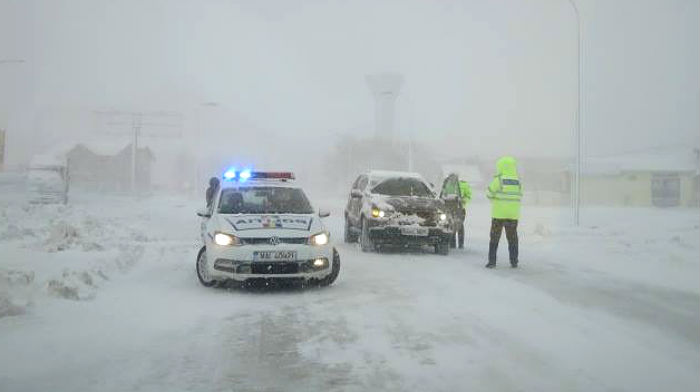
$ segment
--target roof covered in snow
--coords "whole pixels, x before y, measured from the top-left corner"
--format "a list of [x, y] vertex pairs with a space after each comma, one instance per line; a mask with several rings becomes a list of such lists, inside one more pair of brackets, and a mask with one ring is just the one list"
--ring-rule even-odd
[[373, 170], [369, 172], [369, 176], [376, 179], [383, 178], [390, 178], [397, 177], [422, 179], [424, 178], [418, 173], [412, 172], [395, 171], [383, 170]]
[[65, 166], [66, 164], [65, 158], [59, 155], [47, 154], [43, 154], [39, 155], [34, 155], [31, 159], [29, 166], [31, 168], [37, 168], [60, 167]]

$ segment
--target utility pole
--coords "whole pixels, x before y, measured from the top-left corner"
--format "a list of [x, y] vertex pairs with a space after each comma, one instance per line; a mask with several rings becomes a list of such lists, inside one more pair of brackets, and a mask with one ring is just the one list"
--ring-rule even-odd
[[581, 127], [582, 81], [582, 43], [581, 20], [580, 13], [576, 4], [575, 0], [568, 0], [574, 12], [576, 21], [577, 43], [577, 105], [575, 119], [575, 129], [574, 133], [575, 149], [575, 159], [574, 180], [571, 194], [574, 213], [574, 222], [575, 226], [580, 226], [581, 183], [582, 169], [582, 142]]
[[[162, 138], [181, 137], [182, 117], [179, 113], [162, 111], [150, 112], [101, 111], [92, 111], [95, 115], [105, 118], [104, 124], [111, 127], [117, 128], [117, 130], [109, 132], [102, 132], [103, 134], [122, 135], [129, 135], [131, 139], [130, 186], [132, 195], [137, 195], [138, 185], [137, 179], [139, 162], [138, 157], [139, 139], [143, 137], [156, 138], [160, 137]], [[165, 131], [155, 132], [154, 128], [166, 129]], [[144, 127], [147, 127], [148, 132], [144, 132]], [[169, 129], [176, 129], [176, 131], [168, 130]]]

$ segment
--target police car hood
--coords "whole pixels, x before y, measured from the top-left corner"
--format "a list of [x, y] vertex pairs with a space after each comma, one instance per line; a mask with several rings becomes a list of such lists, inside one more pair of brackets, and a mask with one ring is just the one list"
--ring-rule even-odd
[[313, 214], [233, 214], [229, 215], [218, 215], [219, 226], [223, 232], [230, 232], [240, 237], [266, 237], [270, 236], [285, 237], [292, 237], [307, 236], [324, 230], [319, 217]]

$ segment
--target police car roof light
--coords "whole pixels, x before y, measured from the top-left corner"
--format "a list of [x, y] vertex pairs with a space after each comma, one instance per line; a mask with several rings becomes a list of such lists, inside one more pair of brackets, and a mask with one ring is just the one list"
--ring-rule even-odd
[[251, 178], [251, 171], [249, 170], [244, 170], [240, 172], [239, 177], [241, 181], [245, 181]]
[[235, 170], [236, 169], [228, 169], [223, 175], [224, 179], [229, 180], [235, 179], [237, 174]]
[[292, 172], [251, 172], [251, 178], [260, 179], [265, 179], [286, 180], [293, 180], [296, 178]]

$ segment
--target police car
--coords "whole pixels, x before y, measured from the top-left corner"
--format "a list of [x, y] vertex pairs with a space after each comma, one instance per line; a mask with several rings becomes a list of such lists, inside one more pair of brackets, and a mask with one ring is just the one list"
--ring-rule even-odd
[[340, 257], [330, 242], [330, 235], [320, 219], [329, 216], [329, 212], [315, 212], [302, 189], [295, 185], [293, 172], [258, 172], [247, 170], [237, 171], [229, 168], [224, 174], [219, 188], [209, 208], [196, 212], [202, 218], [201, 229], [202, 247], [199, 252], [196, 263], [196, 271], [200, 282], [208, 287], [231, 280], [241, 282], [253, 279], [294, 279], [327, 286], [336, 281], [340, 268]]

